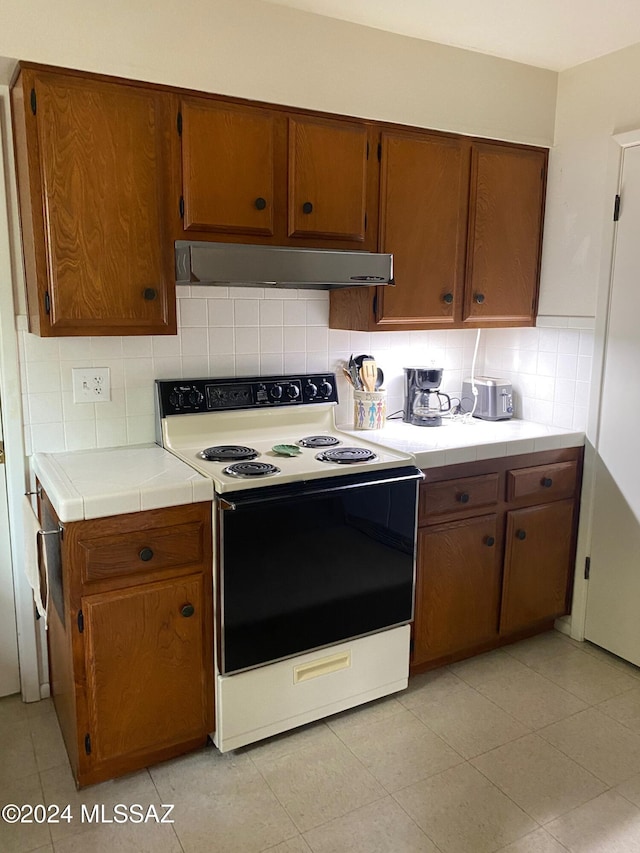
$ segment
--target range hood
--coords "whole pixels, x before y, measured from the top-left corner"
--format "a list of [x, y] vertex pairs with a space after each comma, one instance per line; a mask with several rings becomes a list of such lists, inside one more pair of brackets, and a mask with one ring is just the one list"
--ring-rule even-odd
[[364, 252], [294, 248], [208, 242], [175, 241], [176, 283], [180, 285], [219, 285], [236, 284], [287, 288], [332, 289], [393, 284], [393, 255]]

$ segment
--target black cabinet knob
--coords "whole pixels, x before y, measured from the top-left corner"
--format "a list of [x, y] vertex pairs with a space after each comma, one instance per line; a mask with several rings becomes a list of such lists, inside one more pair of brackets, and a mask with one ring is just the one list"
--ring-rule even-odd
[[489, 547], [493, 547], [495, 544], [495, 537], [491, 536], [487, 536], [485, 540], [485, 545]]
[[154, 554], [153, 550], [149, 547], [145, 547], [139, 552], [139, 556], [141, 560], [146, 562], [151, 560], [153, 558]]
[[461, 493], [461, 494], [457, 496], [457, 500], [461, 503], [465, 504], [469, 502], [470, 498], [469, 494], [465, 493]]
[[156, 299], [157, 295], [156, 289], [150, 287], [144, 289], [143, 294], [144, 299], [148, 301], [152, 301]]
[[313, 205], [312, 203], [307, 201], [307, 202], [303, 203], [302, 208], [303, 213], [308, 214], [310, 214], [313, 210]]
[[265, 199], [261, 197], [259, 197], [255, 199], [255, 205], [256, 209], [261, 211], [265, 209], [267, 205], [267, 203]]
[[477, 304], [481, 304], [485, 301], [485, 297], [484, 294], [480, 293], [476, 293], [475, 295], [474, 293], [474, 300]]
[[443, 297], [443, 302], [447, 304], [452, 304], [454, 300], [453, 294], [451, 293], [446, 293]]
[[522, 529], [520, 529], [516, 531], [516, 537], [520, 540], [524, 540], [526, 537], [526, 531]]
[[552, 479], [548, 477], [544, 477], [541, 482], [541, 485], [546, 488], [547, 488], [551, 487], [553, 483]]
[[182, 616], [186, 618], [193, 616], [195, 612], [195, 608], [192, 604], [188, 603], [183, 606], [180, 611]]

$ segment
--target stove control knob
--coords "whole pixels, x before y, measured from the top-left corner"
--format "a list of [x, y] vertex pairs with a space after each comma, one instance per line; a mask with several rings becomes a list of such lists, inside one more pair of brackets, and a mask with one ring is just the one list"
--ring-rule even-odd
[[269, 393], [272, 400], [274, 401], [278, 401], [282, 398], [283, 390], [282, 386], [278, 384], [274, 384], [271, 388]]
[[313, 399], [317, 396], [318, 392], [318, 387], [314, 383], [309, 380], [304, 387], [304, 394], [307, 399]]
[[287, 395], [290, 400], [296, 400], [300, 396], [300, 392], [298, 387], [293, 384], [287, 385], [286, 391]]
[[321, 382], [319, 387], [320, 395], [325, 399], [330, 397], [333, 391], [333, 387], [329, 381], [325, 379]]
[[192, 405], [196, 406], [201, 404], [204, 398], [202, 393], [195, 387], [193, 387], [189, 394], [189, 401]]
[[181, 408], [184, 404], [184, 396], [182, 392], [177, 388], [174, 388], [169, 397], [169, 401], [172, 406], [177, 409]]

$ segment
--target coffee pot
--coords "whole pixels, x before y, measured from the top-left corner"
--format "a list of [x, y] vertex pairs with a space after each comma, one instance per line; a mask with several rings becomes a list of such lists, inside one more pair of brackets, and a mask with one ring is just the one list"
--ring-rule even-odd
[[442, 413], [450, 411], [451, 407], [450, 396], [439, 390], [442, 379], [443, 368], [428, 368], [412, 367], [404, 368], [405, 378], [405, 393], [403, 421], [418, 426], [440, 426], [442, 422]]

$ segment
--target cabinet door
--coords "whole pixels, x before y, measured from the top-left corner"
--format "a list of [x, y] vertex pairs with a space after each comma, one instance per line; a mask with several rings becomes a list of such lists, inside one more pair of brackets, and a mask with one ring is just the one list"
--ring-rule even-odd
[[323, 238], [338, 244], [342, 241], [357, 242], [363, 249], [366, 238], [365, 220], [367, 195], [368, 127], [364, 124], [294, 117], [289, 119], [289, 237]]
[[212, 100], [182, 99], [180, 110], [182, 125], [182, 172], [184, 208], [183, 227], [186, 232], [198, 231], [273, 236], [275, 224], [274, 169], [277, 144], [277, 118], [274, 112], [264, 109], [223, 104]]
[[544, 505], [511, 511], [507, 515], [504, 584], [501, 625], [501, 633], [506, 634], [567, 613], [567, 593], [572, 565], [574, 534], [573, 529], [574, 501], [569, 499]]
[[464, 319], [477, 325], [482, 320], [493, 326], [502, 321], [511, 325], [533, 324], [537, 307], [547, 156], [546, 150], [487, 143], [473, 143], [472, 154], [469, 226]]
[[465, 139], [425, 134], [382, 133], [381, 176], [380, 245], [381, 251], [393, 253], [395, 287], [379, 287], [376, 319], [379, 324], [406, 324], [412, 327], [451, 324], [461, 318], [464, 272], [469, 164], [469, 144]]
[[43, 335], [149, 334], [175, 333], [175, 277], [173, 267], [173, 250], [166, 221], [169, 148], [168, 137], [169, 95], [155, 90], [52, 73], [25, 71], [12, 93], [26, 270], [33, 330]]
[[88, 596], [82, 600], [87, 693], [92, 764], [185, 742], [206, 734], [213, 698], [206, 694], [207, 679], [204, 667], [210, 657], [204, 643], [210, 634], [206, 627], [202, 575], [177, 580], [144, 585], [125, 590]]
[[499, 614], [501, 576], [497, 543], [497, 527], [496, 514], [420, 529], [418, 543], [418, 572], [413, 656], [412, 663], [417, 664], [436, 659], [468, 649], [497, 637]]

